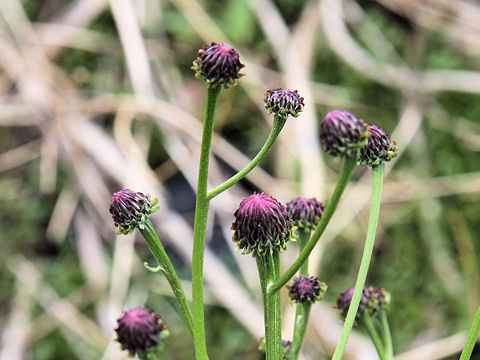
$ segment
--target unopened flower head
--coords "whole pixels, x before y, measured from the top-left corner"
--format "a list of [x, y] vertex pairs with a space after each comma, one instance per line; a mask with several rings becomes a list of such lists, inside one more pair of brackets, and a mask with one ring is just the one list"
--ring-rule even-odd
[[284, 206], [275, 199], [262, 193], [263, 194], [254, 194], [244, 199], [235, 213], [235, 222], [231, 225], [234, 232], [232, 240], [237, 244], [238, 248], [242, 249], [244, 254], [252, 253], [255, 256], [262, 256], [270, 252], [286, 249], [286, 243], [290, 240], [295, 239], [293, 222], [291, 220]]
[[389, 292], [387, 292], [383, 287], [377, 288], [369, 286], [368, 289], [370, 293], [370, 299], [371, 297], [370, 306], [371, 308], [373, 313], [377, 312], [381, 310], [388, 310], [389, 308], [391, 296]]
[[[349, 309], [352, 299], [354, 292], [354, 288], [350, 288], [344, 292], [340, 294], [340, 295], [336, 302], [336, 308], [340, 310], [345, 316]], [[371, 302], [371, 294], [368, 288], [364, 286], [362, 293], [360, 302], [357, 314], [357, 318], [362, 316], [365, 313], [369, 311], [369, 305]]]
[[309, 198], [299, 197], [292, 200], [286, 204], [286, 208], [289, 213], [291, 218], [293, 221], [295, 226], [300, 229], [307, 232], [315, 228], [318, 223], [323, 215], [325, 209], [323, 204], [314, 198]]
[[300, 96], [297, 90], [292, 91], [290, 90], [280, 88], [276, 88], [272, 90], [267, 90], [264, 98], [265, 106], [269, 113], [272, 113], [286, 119], [290, 115], [294, 117], [297, 117], [304, 107], [304, 98]]
[[120, 343], [123, 350], [128, 350], [130, 355], [143, 354], [156, 350], [159, 345], [162, 338], [168, 336], [168, 332], [164, 323], [159, 315], [149, 310], [142, 307], [138, 307], [125, 311], [119, 319], [117, 319], [118, 325], [115, 330], [117, 335], [117, 341]]
[[324, 151], [333, 156], [353, 156], [359, 148], [363, 148], [367, 143], [369, 134], [367, 125], [362, 121], [349, 112], [344, 110], [333, 110], [326, 115], [321, 124], [321, 140]]
[[295, 279], [289, 287], [289, 296], [292, 301], [298, 303], [312, 303], [321, 300], [324, 296], [328, 286], [324, 283], [319, 281], [316, 277], [310, 276], [302, 276]]
[[157, 199], [150, 200], [149, 196], [139, 192], [135, 192], [129, 189], [124, 189], [113, 194], [109, 210], [114, 221], [115, 226], [119, 228], [118, 232], [124, 234], [130, 234], [136, 227], [143, 229], [151, 213], [152, 213], [158, 210]]
[[392, 140], [388, 134], [382, 129], [374, 125], [367, 127], [370, 134], [367, 145], [363, 148], [361, 150], [359, 162], [361, 165], [374, 166], [381, 164], [383, 162], [387, 162], [397, 156], [398, 148], [396, 141]]
[[245, 66], [240, 61], [239, 55], [237, 51], [228, 45], [223, 43], [218, 43], [212, 42], [210, 46], [204, 45], [198, 52], [197, 58], [193, 63], [192, 69], [196, 71], [195, 77], [205, 80], [208, 84], [217, 85], [222, 85], [226, 87], [230, 85], [234, 85], [239, 77], [244, 75], [238, 72]]

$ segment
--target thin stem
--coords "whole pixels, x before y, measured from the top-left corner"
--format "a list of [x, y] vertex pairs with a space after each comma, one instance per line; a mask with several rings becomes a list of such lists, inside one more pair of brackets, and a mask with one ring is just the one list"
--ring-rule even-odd
[[263, 256], [259, 256], [256, 258], [262, 292], [264, 307], [265, 339], [266, 345], [266, 360], [282, 360], [283, 356], [282, 346], [281, 323], [281, 304], [280, 293], [269, 295], [267, 291], [268, 286], [277, 280], [279, 276], [279, 251], [272, 251], [274, 252]]
[[460, 357], [460, 360], [469, 360], [473, 351], [475, 345], [479, 335], [480, 331], [480, 307], [479, 307], [475, 316], [470, 332], [468, 336], [467, 341], [463, 350]]
[[346, 157], [342, 170], [341, 170], [337, 184], [323, 215], [313, 234], [301, 252], [299, 256], [280, 278], [279, 280], [268, 289], [269, 293], [273, 293], [277, 292], [291, 279], [306, 260], [320, 238], [334, 213], [341, 197], [346, 187], [356, 165], [358, 159], [359, 153], [357, 152], [356, 156]]
[[[290, 351], [288, 356], [289, 360], [294, 360], [298, 359], [299, 354], [303, 344], [305, 337], [308, 323], [311, 306], [311, 302], [307, 303], [300, 303], [296, 305], [295, 323], [293, 337]], [[305, 231], [301, 228], [298, 233], [299, 237], [299, 248], [300, 252], [304, 248], [308, 241], [310, 237], [310, 231]], [[304, 276], [308, 275], [308, 257], [300, 269], [300, 274]]]
[[[310, 229], [309, 231], [299, 230], [298, 233], [299, 239], [298, 237], [299, 244], [299, 248], [300, 252], [304, 249], [308, 242], [310, 238], [311, 233]], [[305, 261], [303, 263], [300, 269], [300, 274], [304, 276], [308, 275], [308, 269], [309, 261], [308, 256]]]
[[365, 329], [369, 335], [374, 345], [381, 360], [385, 360], [385, 351], [382, 343], [376, 329], [375, 328], [373, 324], [372, 319], [369, 314], [363, 314], [361, 319], [360, 322], [361, 324]]
[[272, 129], [268, 138], [263, 146], [259, 152], [251, 161], [248, 165], [247, 165], [235, 175], [230, 178], [223, 183], [212, 190], [208, 192], [207, 197], [209, 200], [213, 198], [235, 184], [243, 178], [258, 165], [258, 164], [265, 156], [273, 145], [275, 141], [280, 133], [285, 123], [285, 118], [280, 116], [275, 115]]
[[392, 360], [393, 358], [393, 347], [391, 334], [389, 325], [386, 312], [385, 310], [381, 310], [380, 313], [380, 317], [382, 326], [382, 330], [383, 342], [385, 345], [385, 360]]
[[200, 159], [196, 203], [194, 229], [193, 249], [192, 262], [192, 296], [193, 310], [195, 351], [197, 360], [203, 360], [208, 359], [206, 348], [204, 317], [203, 286], [203, 269], [206, 228], [208, 215], [209, 203], [207, 196], [207, 190], [209, 159], [215, 114], [221, 87], [209, 85], [207, 88], [207, 100], [204, 119]]
[[151, 252], [160, 266], [161, 266], [161, 270], [164, 274], [177, 300], [184, 318], [187, 323], [190, 332], [193, 337], [193, 321], [192, 312], [177, 274], [157, 234], [154, 229], [150, 220], [146, 220], [144, 229], [139, 229], [144, 238]]
[[349, 308], [339, 342], [334, 353], [332, 360], [341, 360], [356, 317], [367, 275], [374, 246], [376, 232], [378, 221], [383, 180], [383, 173], [384, 167], [383, 163], [372, 168], [372, 195], [369, 220], [365, 244], [361, 262], [358, 273], [353, 296]]

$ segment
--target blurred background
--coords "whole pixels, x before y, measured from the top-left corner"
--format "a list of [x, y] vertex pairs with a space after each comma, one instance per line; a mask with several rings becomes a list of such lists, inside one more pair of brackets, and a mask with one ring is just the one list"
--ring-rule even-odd
[[[171, 292], [162, 276], [144, 271], [142, 261], [154, 262], [139, 234], [118, 237], [108, 211], [111, 194], [126, 186], [158, 197], [162, 209], [151, 217], [190, 294], [192, 229], [201, 122], [205, 97], [205, 83], [195, 78], [190, 66], [203, 43], [226, 42], [238, 50], [246, 66], [239, 86], [222, 92], [215, 129], [210, 178], [213, 187], [244, 166], [259, 151], [273, 122], [263, 107], [264, 90], [277, 86], [298, 89], [307, 104], [299, 118], [290, 119], [270, 155], [246, 179], [212, 201], [205, 265], [207, 337], [211, 359], [262, 359], [257, 347], [264, 330], [255, 260], [236, 251], [230, 239], [233, 214], [241, 199], [255, 191], [264, 192], [286, 202], [299, 195], [327, 201], [342, 165], [320, 151], [318, 124], [326, 113], [334, 108], [346, 109], [389, 132], [399, 145], [399, 156], [388, 164], [376, 247], [367, 284], [385, 287], [393, 295], [389, 317], [398, 360], [457, 359], [480, 298], [480, 277], [478, 255], [480, 224], [480, 4], [472, 0], [380, 0], [374, 1], [294, 0], [0, 0], [0, 359], [127, 359], [113, 340], [113, 328], [123, 309], [145, 304], [162, 315], [172, 334], [165, 343], [163, 359], [193, 359], [191, 338], [173, 304]], [[370, 192], [370, 169], [358, 168], [339, 208], [311, 258], [310, 272], [329, 284], [326, 300], [314, 306], [302, 359], [327, 359], [334, 349], [343, 323], [332, 306], [339, 293], [354, 285], [366, 231]], [[377, 359], [374, 348], [361, 332], [353, 333], [345, 359]], [[284, 293], [284, 339], [291, 338], [294, 309]], [[281, 259], [285, 267], [294, 259], [297, 250], [293, 243]]]

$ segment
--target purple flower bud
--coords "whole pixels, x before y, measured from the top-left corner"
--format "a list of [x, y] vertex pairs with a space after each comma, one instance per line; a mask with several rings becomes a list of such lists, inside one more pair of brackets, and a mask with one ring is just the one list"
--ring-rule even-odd
[[[363, 314], [367, 313], [371, 315], [375, 315], [381, 310], [388, 310], [390, 302], [390, 294], [382, 288], [368, 287], [364, 287], [357, 315], [357, 318], [361, 317]], [[347, 313], [353, 296], [354, 288], [352, 288], [344, 292], [343, 292], [337, 300], [336, 308], [342, 311], [345, 316]]]
[[117, 334], [117, 341], [120, 343], [123, 350], [128, 350], [130, 355], [143, 354], [151, 351], [155, 351], [159, 344], [161, 339], [168, 336], [168, 331], [160, 316], [149, 310], [142, 307], [135, 308], [125, 311], [119, 319], [117, 319], [118, 325], [115, 330]]
[[227, 87], [235, 84], [237, 79], [244, 74], [239, 74], [239, 71], [245, 66], [240, 61], [238, 52], [227, 44], [212, 42], [210, 46], [204, 45], [198, 52], [198, 57], [193, 63], [192, 69], [196, 71], [195, 76], [200, 79], [205, 80], [210, 84], [215, 85], [223, 85]]
[[307, 198], [299, 197], [292, 200], [286, 204], [286, 208], [290, 216], [294, 223], [297, 228], [302, 229], [307, 232], [315, 228], [318, 223], [323, 215], [325, 209], [323, 204], [314, 198]]
[[[352, 298], [354, 292], [354, 288], [350, 288], [344, 292], [340, 294], [340, 295], [336, 302], [336, 308], [342, 311], [343, 315], [346, 315], [349, 309]], [[368, 288], [364, 287], [361, 298], [359, 308], [357, 314], [357, 318], [362, 316], [366, 312], [367, 312], [369, 308], [369, 304], [371, 301], [371, 294]]]
[[322, 133], [321, 134], [321, 140], [324, 151], [333, 156], [350, 156], [354, 155], [358, 148], [363, 148], [367, 143], [367, 139], [369, 135], [368, 126], [362, 121], [349, 112], [344, 110], [333, 110], [326, 115], [321, 124]]
[[244, 254], [252, 253], [255, 256], [262, 256], [270, 252], [286, 249], [286, 242], [295, 238], [293, 222], [291, 220], [284, 206], [275, 199], [263, 194], [254, 194], [244, 199], [235, 213], [235, 222], [231, 225], [234, 232], [232, 240], [237, 243], [238, 248], [242, 249]]
[[288, 286], [289, 290], [289, 296], [293, 302], [300, 303], [312, 303], [322, 299], [327, 289], [327, 285], [323, 282], [319, 282], [317, 278], [312, 276], [302, 276], [295, 279], [294, 280], [291, 286]]
[[267, 90], [264, 98], [265, 106], [269, 113], [273, 113], [286, 119], [290, 114], [294, 117], [298, 117], [299, 113], [303, 110], [304, 104], [303, 102], [304, 98], [299, 95], [297, 90], [292, 91], [280, 88], [276, 88], [272, 90]]
[[113, 194], [109, 210], [112, 216], [115, 226], [119, 228], [118, 233], [125, 234], [129, 234], [137, 227], [143, 230], [145, 222], [149, 219], [150, 214], [158, 210], [157, 199], [150, 200], [149, 196], [139, 192], [135, 192], [129, 189], [124, 189]]
[[396, 141], [392, 140], [388, 134], [382, 129], [373, 125], [368, 127], [370, 135], [368, 139], [367, 145], [363, 148], [361, 150], [359, 162], [361, 165], [374, 166], [378, 165], [383, 162], [387, 162], [397, 156], [398, 148]]

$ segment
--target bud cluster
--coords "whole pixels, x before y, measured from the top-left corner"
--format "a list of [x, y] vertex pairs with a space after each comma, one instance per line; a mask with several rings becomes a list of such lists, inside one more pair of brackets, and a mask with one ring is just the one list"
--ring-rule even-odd
[[296, 303], [312, 303], [321, 300], [324, 296], [328, 286], [324, 283], [319, 281], [316, 277], [310, 276], [301, 276], [293, 280], [292, 285], [288, 286], [289, 292], [289, 296], [292, 301]]
[[236, 221], [231, 225], [234, 232], [232, 240], [237, 244], [238, 248], [242, 249], [244, 254], [252, 253], [255, 256], [262, 256], [270, 252], [286, 249], [286, 243], [290, 240], [296, 239], [294, 234], [295, 228], [284, 206], [273, 197], [256, 193], [243, 200], [234, 215]]
[[123, 350], [128, 350], [131, 356], [138, 354], [141, 355], [156, 350], [160, 343], [161, 339], [168, 336], [168, 331], [165, 324], [159, 315], [149, 310], [142, 307], [138, 307], [125, 311], [119, 319], [117, 319], [118, 325], [115, 330], [117, 335], [117, 341], [120, 343]]
[[387, 162], [397, 156], [398, 148], [396, 141], [391, 139], [389, 135], [382, 129], [374, 125], [367, 127], [370, 135], [366, 146], [361, 150], [359, 162], [361, 165], [374, 166], [378, 165], [383, 162]]
[[367, 125], [361, 119], [357, 119], [354, 115], [347, 111], [343, 110], [333, 110], [326, 115], [321, 124], [322, 133], [321, 134], [321, 140], [324, 151], [333, 156], [350, 156], [354, 155], [356, 151], [366, 145], [369, 134]]
[[198, 52], [197, 58], [193, 63], [192, 69], [196, 71], [195, 77], [205, 80], [208, 84], [215, 85], [222, 85], [226, 87], [230, 85], [234, 85], [238, 79], [242, 76], [239, 72], [244, 66], [240, 61], [239, 55], [237, 51], [228, 45], [223, 43], [218, 43], [212, 42], [210, 46], [204, 45]]
[[[357, 318], [361, 318], [365, 314], [374, 315], [381, 310], [388, 310], [390, 302], [390, 295], [384, 288], [364, 287], [361, 298], [359, 308], [357, 314]], [[340, 294], [340, 295], [336, 302], [336, 308], [340, 310], [343, 315], [347, 315], [354, 292], [354, 288], [351, 288]]]
[[114, 221], [115, 226], [119, 228], [118, 233], [125, 234], [130, 234], [136, 227], [143, 229], [151, 213], [152, 213], [158, 210], [157, 199], [151, 200], [149, 196], [139, 192], [135, 192], [129, 189], [124, 189], [113, 194], [109, 210]]
[[290, 216], [293, 221], [295, 226], [300, 229], [307, 232], [315, 228], [318, 223], [323, 215], [325, 208], [323, 204], [314, 198], [309, 198], [299, 197], [292, 200], [286, 204], [286, 208]]
[[304, 98], [300, 96], [297, 90], [292, 91], [290, 90], [279, 88], [275, 88], [272, 90], [267, 90], [265, 94], [264, 100], [267, 111], [281, 117], [286, 118], [290, 115], [294, 117], [298, 117], [300, 112], [303, 111], [304, 104], [303, 102]]

